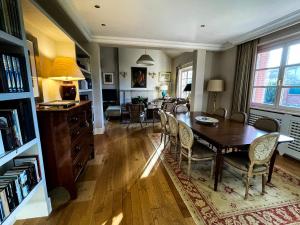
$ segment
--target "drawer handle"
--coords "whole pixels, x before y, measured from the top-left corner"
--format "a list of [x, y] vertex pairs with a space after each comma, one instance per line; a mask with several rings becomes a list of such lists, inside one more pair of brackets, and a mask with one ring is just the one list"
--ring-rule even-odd
[[71, 120], [72, 122], [76, 122], [80, 119], [76, 116], [72, 117], [71, 116]]

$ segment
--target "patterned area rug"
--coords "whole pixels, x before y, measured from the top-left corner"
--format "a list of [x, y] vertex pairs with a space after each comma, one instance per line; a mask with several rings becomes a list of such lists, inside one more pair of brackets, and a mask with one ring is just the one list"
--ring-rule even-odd
[[[275, 166], [272, 178], [272, 183], [266, 185], [266, 194], [261, 196], [261, 177], [253, 178], [248, 200], [244, 200], [245, 187], [242, 176], [229, 168], [225, 167], [223, 171], [223, 177], [218, 186], [218, 192], [213, 191], [213, 182], [210, 178], [210, 162], [206, 162], [192, 163], [191, 181], [186, 177], [187, 165], [187, 161], [183, 161], [181, 169], [178, 168], [178, 163], [175, 158], [175, 154], [171, 152], [168, 146], [160, 156], [163, 164], [188, 208], [196, 224], [215, 225], [267, 225], [300, 224], [300, 178], [286, 172], [282, 169]], [[151, 132], [148, 136], [156, 149], [160, 149], [160, 134]]]

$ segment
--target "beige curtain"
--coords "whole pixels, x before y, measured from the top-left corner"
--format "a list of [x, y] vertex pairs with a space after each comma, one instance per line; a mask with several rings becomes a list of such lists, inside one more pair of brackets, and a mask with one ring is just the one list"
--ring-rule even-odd
[[250, 92], [252, 72], [253, 65], [256, 55], [258, 40], [254, 40], [243, 44], [239, 45], [237, 51], [237, 58], [235, 76], [233, 96], [232, 107], [232, 112], [244, 112], [249, 113]]

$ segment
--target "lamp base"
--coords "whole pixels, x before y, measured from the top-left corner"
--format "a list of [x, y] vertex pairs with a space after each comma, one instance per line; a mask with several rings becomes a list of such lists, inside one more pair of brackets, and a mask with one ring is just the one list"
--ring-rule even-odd
[[62, 85], [60, 86], [61, 90], [61, 94], [62, 100], [75, 100], [77, 92], [76, 94], [76, 86], [71, 82], [73, 81], [63, 81]]

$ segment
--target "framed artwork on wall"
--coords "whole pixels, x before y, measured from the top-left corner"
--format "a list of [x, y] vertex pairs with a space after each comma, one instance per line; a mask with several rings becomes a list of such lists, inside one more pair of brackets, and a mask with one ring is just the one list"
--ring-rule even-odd
[[147, 86], [147, 68], [145, 67], [131, 67], [131, 88], [146, 88]]
[[[42, 91], [40, 90], [38, 77], [39, 77], [41, 69], [40, 68], [39, 56], [38, 43], [37, 38], [32, 35], [28, 33], [26, 35], [29, 59], [30, 61], [30, 66], [32, 81], [32, 85], [33, 89], [34, 97], [41, 100], [42, 102]], [[40, 100], [37, 101], [40, 102]]]
[[113, 73], [108, 73], [104, 72], [103, 75], [103, 84], [114, 84], [113, 77]]
[[170, 82], [171, 80], [171, 72], [160, 72], [159, 75], [159, 81], [162, 82]]

